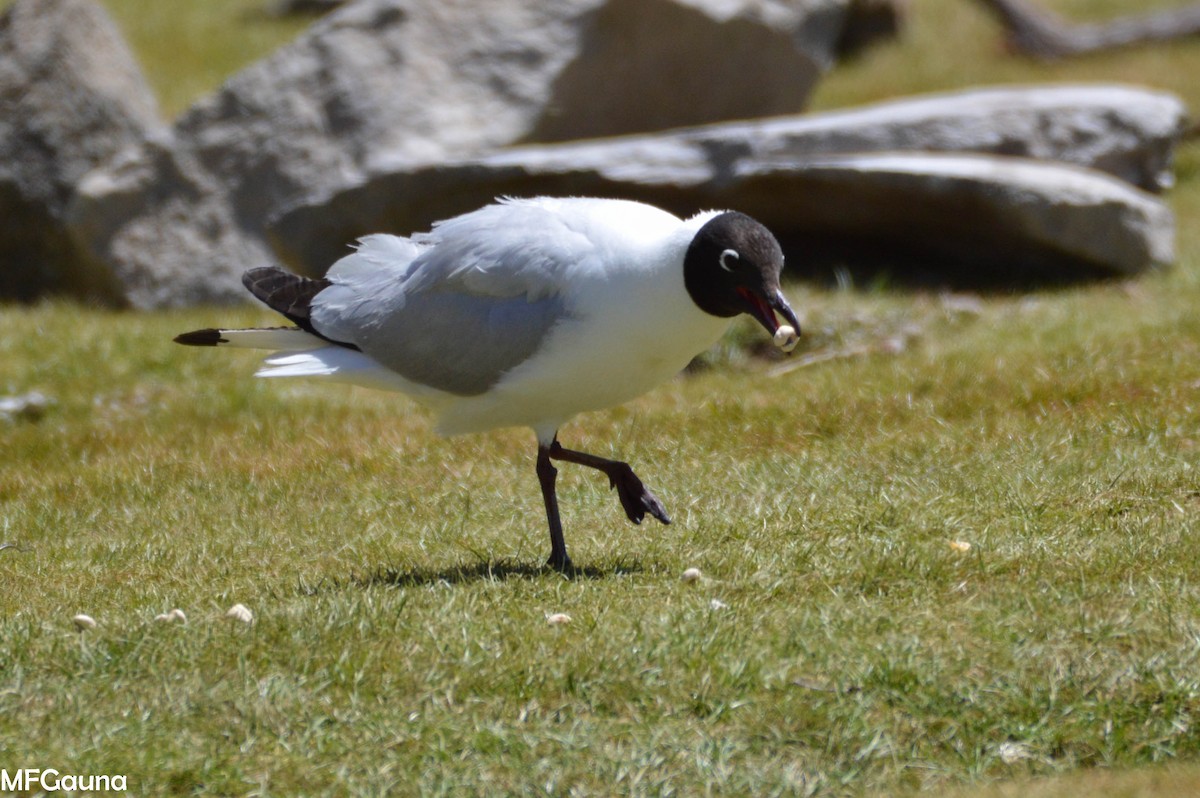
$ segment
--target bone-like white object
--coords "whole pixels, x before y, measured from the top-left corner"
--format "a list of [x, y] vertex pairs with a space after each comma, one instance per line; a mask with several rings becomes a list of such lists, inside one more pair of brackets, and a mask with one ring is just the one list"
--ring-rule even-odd
[[82, 613], [74, 616], [72, 620], [77, 630], [81, 632], [86, 630], [95, 628], [97, 624], [95, 620], [90, 616]]
[[253, 615], [251, 610], [239, 603], [234, 605], [226, 612], [225, 616], [232, 620], [248, 624], [252, 623], [253, 619]]
[[790, 352], [798, 345], [799, 337], [795, 329], [790, 325], [784, 324], [779, 327], [774, 334], [773, 340], [773, 344], [785, 352]]

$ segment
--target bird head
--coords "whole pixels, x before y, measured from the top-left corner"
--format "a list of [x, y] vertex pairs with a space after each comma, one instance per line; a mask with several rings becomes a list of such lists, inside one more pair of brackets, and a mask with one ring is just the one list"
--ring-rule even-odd
[[799, 333], [801, 324], [780, 290], [780, 277], [784, 263], [783, 251], [773, 234], [753, 218], [739, 212], [724, 212], [713, 217], [700, 228], [687, 249], [684, 259], [685, 285], [693, 301], [701, 310], [718, 317], [732, 317], [742, 313], [751, 314], [772, 336], [779, 328], [777, 312]]

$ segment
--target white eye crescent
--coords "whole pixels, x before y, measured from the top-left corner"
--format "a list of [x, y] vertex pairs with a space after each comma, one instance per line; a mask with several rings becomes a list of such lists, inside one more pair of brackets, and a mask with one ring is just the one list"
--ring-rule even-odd
[[735, 249], [725, 249], [719, 257], [719, 264], [725, 271], [734, 272], [735, 264], [731, 262], [741, 259], [739, 254]]

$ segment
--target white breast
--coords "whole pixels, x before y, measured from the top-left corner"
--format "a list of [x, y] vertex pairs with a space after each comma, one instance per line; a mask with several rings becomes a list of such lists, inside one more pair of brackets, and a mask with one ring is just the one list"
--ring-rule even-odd
[[533, 358], [509, 372], [485, 395], [450, 400], [439, 408], [438, 430], [452, 435], [502, 426], [531, 426], [545, 440], [566, 420], [577, 413], [618, 405], [646, 392], [680, 372], [692, 358], [712, 345], [726, 329], [730, 320], [707, 315], [693, 304], [683, 282], [683, 256], [693, 236], [709, 215], [682, 222], [669, 214], [642, 206], [623, 207], [625, 203], [611, 203], [604, 214], [588, 213], [589, 234], [597, 243], [600, 257], [573, 268], [567, 296], [570, 319], [559, 324]]

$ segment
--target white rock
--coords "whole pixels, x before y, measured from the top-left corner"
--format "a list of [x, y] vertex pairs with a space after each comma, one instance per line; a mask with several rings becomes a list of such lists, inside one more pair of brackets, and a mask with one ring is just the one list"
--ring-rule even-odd
[[1011, 765], [1021, 761], [1033, 758], [1033, 752], [1028, 745], [1020, 742], [1009, 741], [1005, 741], [998, 746], [997, 753], [1000, 759], [1006, 764]]
[[248, 624], [253, 622], [253, 614], [247, 607], [239, 603], [234, 605], [226, 612], [225, 617], [237, 621]]
[[702, 573], [699, 568], [691, 567], [684, 571], [681, 577], [684, 582], [691, 583], [698, 582], [702, 577]]
[[87, 630], [95, 628], [97, 626], [97, 622], [89, 615], [80, 613], [74, 616], [72, 620], [77, 630], [81, 632]]
[[555, 613], [546, 615], [546, 623], [549, 625], [562, 625], [569, 624], [572, 620], [571, 616], [565, 613]]

